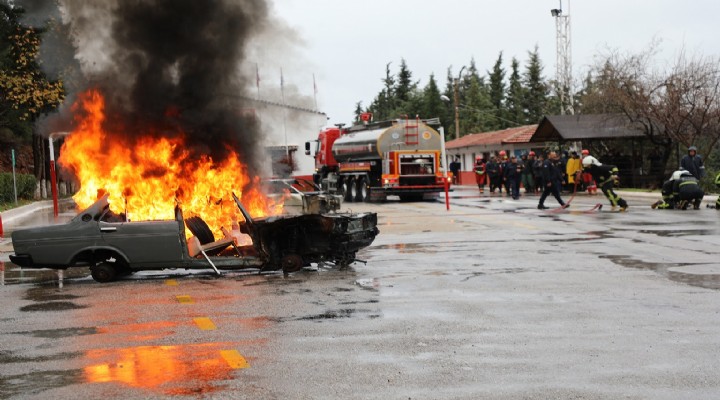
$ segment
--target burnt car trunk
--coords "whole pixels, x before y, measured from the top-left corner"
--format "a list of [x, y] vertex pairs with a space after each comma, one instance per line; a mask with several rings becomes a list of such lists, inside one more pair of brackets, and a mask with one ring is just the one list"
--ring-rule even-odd
[[241, 230], [252, 238], [253, 244], [260, 257], [267, 263], [263, 269], [269, 270], [282, 268], [286, 272], [297, 271], [307, 264], [326, 262], [341, 266], [345, 266], [355, 261], [357, 251], [370, 245], [378, 233], [376, 213], [361, 213], [357, 214], [345, 213], [296, 215], [292, 216], [278, 216], [253, 220], [236, 197], [236, 202], [246, 220], [241, 226]]

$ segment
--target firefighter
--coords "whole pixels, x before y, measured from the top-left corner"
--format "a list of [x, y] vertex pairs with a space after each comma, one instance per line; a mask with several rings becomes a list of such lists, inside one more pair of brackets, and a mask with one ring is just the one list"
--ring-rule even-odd
[[499, 153], [500, 161], [499, 160], [501, 178], [500, 179], [502, 187], [504, 185], [506, 195], [511, 195], [510, 185], [508, 181], [508, 169], [511, 168], [510, 161], [505, 151], [501, 150]]
[[[582, 170], [581, 174], [583, 183], [586, 186], [588, 194], [596, 194], [597, 190], [597, 186], [595, 181], [590, 173]], [[590, 151], [584, 148], [581, 152], [581, 160], [590, 155]]]
[[618, 168], [613, 165], [604, 165], [598, 161], [595, 157], [588, 155], [582, 160], [583, 170], [590, 173], [597, 184], [603, 193], [610, 202], [613, 208], [619, 206], [621, 211], [625, 211], [628, 206], [627, 202], [616, 194], [613, 189], [614, 185], [618, 182]]
[[651, 205], [651, 208], [656, 209], [676, 209], [676, 197], [673, 192], [674, 186], [674, 180], [675, 174], [673, 174], [668, 180], [663, 183], [661, 191], [662, 199]]
[[474, 169], [476, 181], [480, 193], [483, 193], [486, 180], [486, 165], [484, 161], [483, 156], [479, 155], [476, 158]]
[[544, 206], [544, 202], [548, 195], [552, 193], [555, 198], [562, 207], [566, 207], [566, 203], [562, 199], [560, 193], [562, 183], [563, 173], [559, 166], [559, 158], [556, 152], [550, 152], [547, 159], [543, 163], [543, 178], [544, 188], [537, 207], [539, 209], [548, 209], [548, 207]]
[[674, 179], [673, 186], [673, 194], [676, 195], [677, 207], [684, 210], [692, 203], [695, 210], [698, 210], [704, 196], [704, 192], [700, 186], [697, 178], [689, 171], [682, 170], [680, 171], [676, 171], [673, 175]]

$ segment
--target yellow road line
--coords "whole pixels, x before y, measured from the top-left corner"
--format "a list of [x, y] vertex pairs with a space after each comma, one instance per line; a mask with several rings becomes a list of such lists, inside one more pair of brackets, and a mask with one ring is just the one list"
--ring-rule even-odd
[[193, 304], [194, 302], [192, 298], [188, 295], [180, 295], [176, 296], [177, 301], [182, 304]]
[[169, 279], [165, 281], [165, 284], [169, 286], [178, 286], [178, 282], [174, 279]]
[[232, 369], [238, 369], [249, 368], [250, 366], [242, 355], [236, 350], [221, 350], [220, 352], [222, 357]]
[[211, 318], [203, 317], [197, 317], [199, 318], [194, 318], [194, 321], [198, 328], [202, 330], [214, 330], [216, 329], [216, 325], [209, 319]]

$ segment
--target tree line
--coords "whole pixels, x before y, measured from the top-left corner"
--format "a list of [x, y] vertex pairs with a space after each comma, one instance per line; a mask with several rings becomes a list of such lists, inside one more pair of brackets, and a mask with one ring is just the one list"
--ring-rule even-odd
[[448, 67], [445, 87], [441, 90], [433, 73], [421, 88], [421, 80], [413, 80], [413, 75], [405, 60], [401, 59], [397, 73], [392, 72], [391, 63], [387, 63], [381, 90], [365, 108], [362, 102], [356, 102], [354, 114], [358, 123], [362, 113], [371, 112], [375, 120], [387, 120], [404, 116], [428, 118], [439, 117], [448, 138], [455, 137], [455, 95], [457, 89], [460, 134], [494, 131], [511, 127], [538, 123], [544, 115], [559, 112], [559, 103], [552, 94], [552, 82], [543, 77], [543, 67], [537, 47], [528, 52], [528, 59], [521, 68], [519, 59], [512, 57], [509, 72], [503, 64], [503, 52], [500, 52], [492, 68], [482, 74], [472, 58], [468, 66], [462, 66], [456, 74], [452, 66]]
[[[684, 153], [688, 146], [697, 146], [699, 153], [709, 159], [713, 171], [719, 170], [718, 157], [720, 138], [720, 58], [694, 55], [680, 51], [671, 62], [661, 59], [658, 43], [651, 43], [643, 52], [626, 54], [613, 50], [597, 55], [595, 64], [591, 65], [582, 81], [574, 85], [579, 88], [570, 96], [575, 114], [620, 114], [625, 116], [631, 126], [641, 131], [655, 147], [661, 149], [669, 169], [678, 167], [668, 161], [677, 153]], [[539, 123], [545, 115], [561, 114], [557, 81], [545, 78], [537, 47], [535, 46], [522, 66], [516, 58], [511, 58], [509, 70], [504, 66], [503, 52], [500, 52], [492, 68], [481, 74], [473, 60], [455, 73], [452, 67], [448, 67], [445, 88], [440, 90], [435, 76], [431, 74], [424, 87], [413, 75], [405, 60], [401, 59], [397, 73], [392, 72], [391, 63], [387, 64], [380, 91], [365, 108], [362, 102], [355, 103], [355, 116], [358, 122], [362, 112], [372, 112], [375, 120], [420, 116], [424, 118], [439, 117], [449, 140], [455, 137], [455, 85], [457, 81], [460, 135], [498, 130], [510, 127]]]

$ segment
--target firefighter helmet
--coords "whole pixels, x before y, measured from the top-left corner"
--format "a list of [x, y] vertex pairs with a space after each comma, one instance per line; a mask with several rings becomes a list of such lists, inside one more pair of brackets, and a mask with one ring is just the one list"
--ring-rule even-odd
[[681, 176], [687, 172], [687, 171], [681, 169], [674, 172], [673, 173], [671, 177], [671, 180], [678, 180]]
[[591, 165], [601, 166], [602, 165], [595, 157], [587, 155], [584, 159], [583, 157], [582, 163], [583, 167], [588, 167]]
[[499, 153], [500, 156], [506, 156], [506, 152], [503, 150], [502, 149]]
[[477, 155], [479, 156], [476, 156], [475, 160], [478, 161], [482, 160], [483, 158], [483, 156], [481, 155]]
[[533, 151], [531, 151], [527, 154], [530, 156], [535, 156], [535, 152]]
[[688, 152], [693, 151], [697, 152], [697, 150], [696, 146], [691, 146], [688, 148]]
[[589, 150], [585, 149], [582, 149], [581, 154], [584, 156], [588, 156], [590, 154]]

